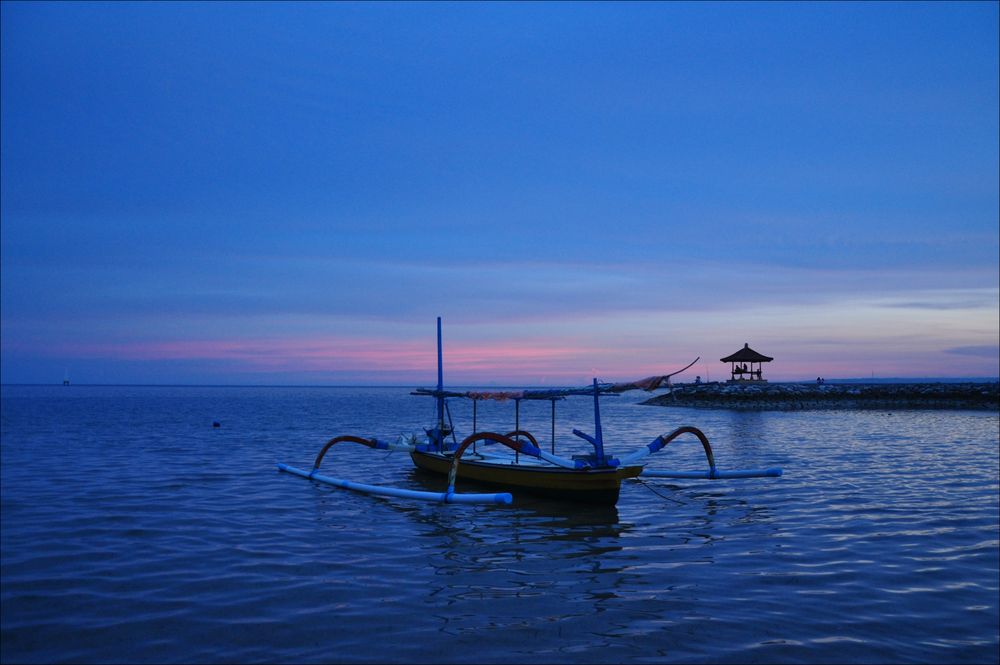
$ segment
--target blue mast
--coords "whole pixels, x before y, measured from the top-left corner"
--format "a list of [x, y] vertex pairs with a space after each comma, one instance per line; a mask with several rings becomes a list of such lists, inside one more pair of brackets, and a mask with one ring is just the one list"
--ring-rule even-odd
[[593, 378], [594, 396], [595, 435], [594, 447], [595, 446], [596, 459], [598, 466], [605, 466], [605, 458], [601, 423], [599, 407], [599, 396], [600, 392], [597, 378]]
[[603, 438], [599, 406], [600, 387], [596, 378], [594, 378], [593, 383], [594, 407], [595, 431], [595, 436], [591, 436], [577, 429], [572, 430], [573, 434], [589, 442], [593, 445], [595, 452], [592, 457], [594, 466], [598, 468], [606, 467], [614, 467], [619, 465], [618, 460], [606, 456], [604, 450]]
[[437, 401], [437, 447], [439, 451], [443, 449], [444, 435], [444, 407], [443, 386], [442, 336], [441, 327], [441, 319], [440, 315], [437, 319], [437, 390], [438, 394]]

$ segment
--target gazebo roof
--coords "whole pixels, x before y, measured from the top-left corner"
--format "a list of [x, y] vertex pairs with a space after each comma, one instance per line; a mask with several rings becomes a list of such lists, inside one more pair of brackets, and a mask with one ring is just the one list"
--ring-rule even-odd
[[735, 353], [720, 359], [721, 362], [769, 362], [774, 359], [759, 353], [752, 349], [745, 343], [744, 347]]

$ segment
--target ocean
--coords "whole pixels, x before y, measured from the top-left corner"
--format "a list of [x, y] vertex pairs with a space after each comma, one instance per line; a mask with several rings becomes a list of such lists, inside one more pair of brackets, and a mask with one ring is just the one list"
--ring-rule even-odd
[[[515, 496], [514, 506], [432, 504], [353, 493], [276, 471], [276, 461], [308, 469], [325, 440], [342, 433], [394, 440], [433, 423], [434, 401], [400, 388], [4, 386], [0, 425], [0, 661], [90, 663], [266, 662], [605, 663], [996, 663], [1000, 658], [1000, 489], [1000, 413], [964, 411], [851, 411], [739, 412], [643, 406], [641, 391], [601, 401], [607, 452], [624, 454], [681, 425], [695, 425], [709, 436], [720, 469], [782, 466], [780, 479], [626, 481], [614, 509]], [[323, 462], [324, 474], [360, 482], [441, 492], [445, 480], [418, 473], [405, 453], [385, 453], [346, 444], [334, 447]], [[570, 429], [593, 432], [592, 400], [573, 397], [557, 404], [557, 453], [589, 452]], [[684, 436], [650, 459], [653, 468], [704, 469], [704, 456], [696, 439]], [[521, 403], [520, 424], [551, 446], [550, 403]], [[514, 404], [479, 403], [478, 429], [513, 430]], [[471, 404], [449, 406], [459, 431], [471, 431]], [[458, 481], [458, 492], [484, 490]]]

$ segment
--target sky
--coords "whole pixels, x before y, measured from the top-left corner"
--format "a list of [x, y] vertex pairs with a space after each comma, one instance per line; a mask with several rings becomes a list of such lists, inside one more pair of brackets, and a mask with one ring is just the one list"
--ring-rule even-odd
[[446, 383], [454, 385], [574, 385], [668, 373], [701, 358], [680, 380], [729, 378], [722, 359], [745, 345], [774, 358], [763, 370], [769, 380], [865, 377], [995, 377], [1000, 371], [1000, 173], [998, 3], [709, 3], [356, 3], [4, 2], [0, 6], [0, 129], [0, 381], [9, 383], [148, 384], [262, 385], [432, 385], [435, 380], [435, 318], [442, 316]]

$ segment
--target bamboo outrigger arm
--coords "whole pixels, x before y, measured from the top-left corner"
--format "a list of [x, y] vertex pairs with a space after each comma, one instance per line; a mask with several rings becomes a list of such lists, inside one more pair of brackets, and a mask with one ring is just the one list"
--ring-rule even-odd
[[536, 448], [540, 448], [537, 439], [529, 432], [521, 429], [508, 432], [505, 436], [511, 439], [515, 439], [522, 436], [528, 439]]
[[308, 472], [282, 463], [276, 464], [279, 470], [319, 482], [364, 493], [446, 503], [470, 503], [511, 504], [513, 499], [511, 493], [475, 494], [455, 494], [454, 489], [454, 482], [450, 480], [448, 490], [444, 493], [402, 489], [365, 484], [331, 477], [318, 473], [321, 462], [330, 448], [337, 443], [348, 442], [360, 444], [373, 449], [395, 451], [413, 451], [417, 447], [411, 444], [391, 443], [349, 435], [345, 435], [331, 438], [321, 450], [316, 459], [312, 470]]
[[499, 504], [510, 505], [513, 499], [511, 493], [481, 494], [457, 494], [453, 492], [440, 493], [412, 490], [364, 484], [330, 477], [316, 473], [315, 468], [311, 473], [278, 462], [277, 469], [315, 481], [355, 491], [372, 494], [444, 503], [460, 503]]
[[414, 450], [415, 446], [410, 444], [392, 443], [384, 442], [374, 438], [370, 440], [355, 436], [349, 435], [344, 435], [333, 438], [326, 443], [315, 460], [313, 469], [318, 470], [323, 458], [327, 452], [333, 445], [343, 442], [351, 442], [360, 444], [374, 449], [394, 451], [405, 451], [410, 452]]
[[692, 426], [682, 426], [669, 434], [659, 436], [650, 443], [634, 452], [621, 458], [620, 463], [624, 465], [630, 465], [662, 449], [672, 441], [683, 434], [688, 433], [695, 435], [702, 443], [709, 465], [708, 471], [680, 471], [644, 469], [641, 475], [649, 477], [672, 478], [692, 478], [715, 479], [760, 477], [776, 477], [782, 475], [782, 469], [775, 467], [764, 469], [729, 470], [719, 470], [716, 466], [712, 449], [706, 435], [700, 430]]
[[[529, 442], [492, 432], [478, 432], [465, 438], [455, 451], [451, 468], [449, 472], [448, 491], [453, 492], [459, 462], [466, 449], [473, 443], [477, 441], [490, 441], [503, 444], [519, 453], [544, 460], [562, 468], [573, 469], [580, 469], [590, 466], [586, 461], [568, 459], [548, 453]], [[524, 436], [537, 443], [532, 435], [524, 431], [518, 430], [510, 434]]]
[[672, 441], [683, 434], [688, 433], [695, 435], [701, 441], [710, 469], [715, 470], [716, 466], [712, 449], [706, 435], [700, 430], [692, 426], [683, 426], [668, 434], [659, 436], [650, 443], [632, 453], [621, 458], [621, 464], [628, 464], [634, 463], [662, 449]]

